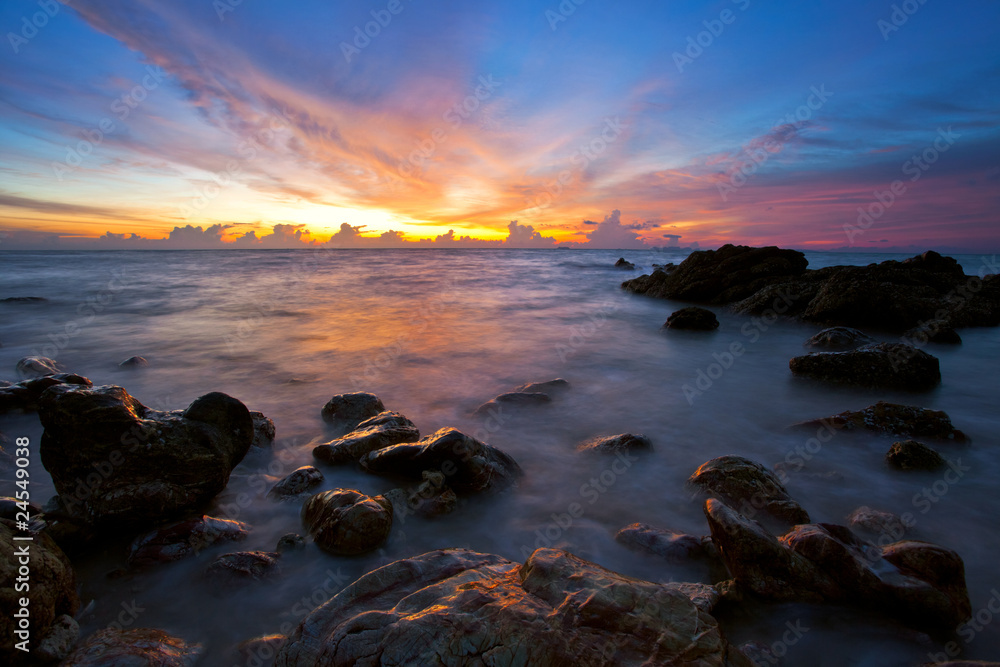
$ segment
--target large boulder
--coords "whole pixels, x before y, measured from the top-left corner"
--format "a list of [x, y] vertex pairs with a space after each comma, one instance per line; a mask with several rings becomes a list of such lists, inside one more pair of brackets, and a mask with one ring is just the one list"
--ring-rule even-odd
[[539, 549], [522, 566], [498, 556], [463, 550], [445, 550], [397, 561], [365, 575], [308, 615], [290, 636], [277, 657], [276, 666], [354, 664], [416, 666], [431, 665], [576, 665], [587, 667], [602, 665], [729, 665], [749, 667], [749, 661], [727, 644], [714, 618], [692, 598], [704, 588], [686, 589], [682, 584], [660, 584], [629, 578], [559, 550]]
[[318, 461], [331, 465], [340, 465], [359, 461], [361, 457], [370, 452], [400, 443], [415, 442], [420, 439], [419, 431], [409, 419], [397, 412], [383, 412], [358, 424], [356, 428], [346, 435], [314, 448], [313, 455]]
[[363, 457], [360, 462], [363, 469], [373, 474], [386, 475], [415, 480], [422, 480], [424, 470], [439, 471], [445, 475], [451, 488], [459, 494], [501, 490], [514, 482], [523, 473], [515, 460], [503, 451], [484, 443], [453, 428], [443, 428], [415, 443], [399, 444], [371, 452]]
[[[63, 615], [72, 615], [77, 612], [79, 604], [73, 568], [68, 559], [54, 542], [44, 534], [36, 534], [33, 541], [16, 541], [16, 522], [0, 518], [0, 608], [3, 612], [0, 616], [0, 663], [13, 665], [33, 653], [52, 631], [58, 629], [57, 619]], [[29, 636], [18, 636], [19, 624], [14, 614], [21, 610], [21, 599], [27, 599], [30, 624]], [[30, 572], [30, 580], [26, 581], [19, 571], [25, 564]], [[28, 654], [14, 647], [27, 639]], [[21, 561], [26, 551], [28, 555], [27, 565]], [[30, 584], [30, 591], [23, 588], [24, 582]]]
[[140, 628], [120, 630], [113, 628], [108, 628], [99, 631], [90, 636], [69, 656], [61, 663], [59, 667], [107, 667], [113, 665], [117, 666], [154, 667], [194, 667], [202, 650], [200, 644], [190, 645], [183, 640], [158, 629]]
[[716, 500], [708, 499], [705, 509], [712, 537], [730, 571], [739, 585], [763, 598], [780, 601], [827, 602], [879, 609], [921, 629], [932, 631], [950, 631], [970, 616], [971, 606], [966, 588], [963, 562], [955, 552], [930, 544], [909, 541], [892, 543], [883, 548], [861, 541], [848, 528], [827, 524], [803, 524], [778, 539], [756, 523]]
[[185, 411], [160, 412], [148, 408], [118, 386], [80, 387], [57, 385], [47, 390], [40, 399], [39, 414], [44, 430], [40, 446], [41, 458], [67, 511], [100, 526], [114, 526], [116, 530], [145, 526], [198, 510], [226, 486], [231, 471], [248, 452], [254, 432], [249, 412], [242, 402], [223, 393], [210, 393], [195, 400]]
[[713, 331], [719, 327], [719, 323], [715, 313], [709, 310], [695, 306], [689, 306], [673, 312], [667, 319], [662, 328], [668, 329]]
[[969, 438], [961, 431], [955, 428], [946, 412], [880, 401], [859, 411], [845, 411], [829, 417], [799, 423], [795, 426], [807, 428], [822, 427], [832, 432], [863, 430], [890, 435], [929, 438], [967, 444]]
[[809, 515], [789, 494], [776, 475], [759, 463], [737, 456], [722, 456], [704, 463], [690, 476], [687, 482], [713, 497], [753, 518], [762, 512], [774, 522], [783, 527], [810, 522]]
[[132, 567], [142, 567], [174, 561], [192, 556], [211, 546], [227, 542], [241, 541], [247, 538], [251, 529], [249, 524], [237, 521], [206, 516], [173, 523], [137, 537], [130, 546], [127, 558], [128, 565]]
[[819, 352], [792, 358], [788, 364], [792, 373], [824, 381], [881, 389], [898, 389], [914, 391], [925, 391], [936, 387], [941, 381], [939, 362], [937, 358], [923, 351], [901, 343], [874, 343], [850, 351], [836, 352]]
[[0, 388], [0, 415], [15, 410], [28, 412], [37, 410], [39, 400], [44, 391], [53, 386], [64, 385], [93, 386], [88, 378], [74, 374], [61, 373], [22, 381]]
[[356, 490], [339, 488], [312, 495], [302, 508], [302, 515], [304, 523], [318, 546], [329, 553], [341, 556], [353, 556], [373, 551], [383, 544], [388, 537], [392, 527], [393, 511], [391, 503], [382, 496], [368, 496]]
[[373, 394], [365, 392], [355, 392], [351, 393], [334, 395], [324, 406], [321, 411], [322, 418], [326, 422], [351, 429], [357, 427], [362, 421], [372, 418], [386, 410], [380, 398]]

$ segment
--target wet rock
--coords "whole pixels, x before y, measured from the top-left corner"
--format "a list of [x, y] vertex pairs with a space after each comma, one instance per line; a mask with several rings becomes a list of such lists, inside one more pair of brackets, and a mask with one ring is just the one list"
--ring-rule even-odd
[[703, 308], [693, 306], [683, 308], [672, 313], [662, 327], [670, 329], [697, 330], [709, 331], [717, 329], [720, 326], [716, 316], [713, 312]]
[[886, 536], [891, 537], [890, 542], [900, 540], [906, 533], [906, 527], [901, 518], [890, 512], [877, 510], [864, 505], [854, 510], [847, 518], [850, 526], [858, 532], [872, 536]]
[[872, 344], [876, 342], [872, 337], [857, 329], [837, 326], [825, 329], [811, 337], [806, 343], [806, 347], [831, 351], [843, 351], [852, 350], [865, 345]]
[[51, 358], [38, 356], [30, 356], [20, 359], [17, 363], [15, 369], [19, 377], [27, 379], [40, 377], [59, 373], [60, 369], [58, 363]]
[[20, 297], [8, 297], [0, 300], [0, 303], [22, 304], [33, 303], [39, 303], [48, 301], [47, 298], [34, 296], [24, 296]]
[[108, 628], [90, 635], [59, 667], [103, 667], [114, 665], [143, 667], [194, 667], [201, 652], [201, 645], [189, 645], [183, 640], [157, 629], [141, 628], [122, 630]]
[[368, 496], [358, 491], [349, 489], [335, 489], [316, 494], [307, 501], [302, 510], [303, 521], [318, 546], [329, 553], [341, 556], [353, 556], [373, 551], [383, 544], [388, 537], [392, 526], [393, 512], [391, 503], [382, 496]]
[[728, 303], [749, 297], [766, 286], [789, 280], [804, 273], [809, 263], [801, 252], [770, 247], [757, 248], [727, 244], [719, 249], [693, 252], [672, 272], [659, 271], [624, 282], [622, 287], [631, 292], [655, 297], [706, 303]]
[[395, 445], [369, 453], [360, 460], [361, 467], [369, 473], [421, 480], [425, 470], [438, 471], [445, 475], [451, 488], [459, 494], [501, 490], [514, 483], [522, 472], [515, 460], [503, 451], [464, 434], [453, 428], [445, 428], [423, 438], [419, 442]]
[[551, 402], [551, 398], [548, 394], [540, 392], [532, 392], [516, 391], [501, 394], [478, 407], [473, 414], [481, 417], [501, 414], [505, 408], [511, 408], [543, 405]]
[[924, 323], [905, 332], [903, 336], [903, 342], [913, 346], [920, 346], [928, 343], [947, 344], [962, 344], [962, 339], [956, 330], [943, 320], [934, 320]]
[[554, 392], [569, 388], [569, 382], [562, 378], [556, 378], [548, 381], [532, 382], [521, 385], [514, 389], [515, 392], [532, 393], [546, 393], [551, 395]]
[[580, 444], [576, 450], [583, 452], [593, 452], [614, 454], [621, 452], [652, 451], [653, 447], [649, 438], [642, 434], [623, 433], [617, 435], [596, 437]]
[[312, 466], [302, 466], [283, 478], [270, 489], [267, 496], [273, 499], [287, 499], [304, 493], [316, 487], [324, 481], [324, 476], [318, 469]]
[[825, 428], [831, 432], [842, 431], [864, 430], [893, 435], [938, 439], [951, 441], [957, 443], [967, 443], [968, 439], [963, 432], [954, 428], [946, 412], [880, 401], [859, 411], [846, 411], [826, 418], [799, 423], [795, 426], [812, 428], [817, 426]]
[[647, 524], [639, 523], [633, 523], [621, 529], [615, 536], [616, 541], [634, 550], [647, 552], [664, 558], [671, 561], [680, 561], [701, 558], [706, 555], [705, 547], [702, 538], [694, 536], [656, 528]]
[[68, 385], [91, 386], [92, 382], [88, 378], [74, 374], [64, 373], [59, 373], [38, 378], [26, 380], [0, 388], [0, 415], [15, 410], [28, 412], [38, 410], [38, 400], [47, 388], [57, 385]]
[[283, 553], [300, 550], [305, 548], [306, 542], [304, 537], [295, 533], [288, 533], [279, 538], [276, 548], [277, 553]]
[[[14, 664], [15, 658], [24, 657], [14, 646], [16, 642], [24, 641], [14, 633], [18, 626], [13, 614], [21, 608], [20, 599], [26, 597], [29, 601], [28, 610], [31, 626], [28, 648], [33, 652], [50, 631], [60, 615], [75, 615], [79, 606], [74, 571], [68, 559], [54, 542], [46, 535], [35, 535], [33, 542], [14, 541], [14, 536], [24, 534], [16, 530], [16, 522], [0, 519], [0, 607], [3, 611], [0, 615], [0, 664]], [[16, 591], [15, 586], [21, 564], [21, 550], [29, 544], [30, 591]]]
[[[657, 584], [625, 577], [562, 551], [540, 548], [522, 566], [497, 556], [462, 550], [437, 551], [391, 563], [360, 578], [306, 617], [281, 649], [276, 664], [281, 667], [306, 664], [470, 664], [507, 665], [568, 665], [647, 664], [750, 665], [742, 655], [731, 652], [714, 619], [676, 584]], [[699, 588], [698, 597], [703, 605], [705, 592]]]
[[970, 616], [971, 607], [965, 587], [964, 566], [959, 556], [953, 552], [934, 545], [914, 542], [898, 542], [882, 548], [860, 541], [848, 528], [827, 524], [799, 524], [780, 538], [774, 537], [760, 526], [715, 499], [708, 499], [705, 508], [713, 540], [739, 585], [766, 599], [784, 601], [827, 602], [879, 609], [921, 629], [949, 631]]
[[58, 662], [70, 654], [80, 637], [80, 627], [76, 620], [70, 616], [65, 614], [56, 618], [45, 637], [39, 644], [33, 654], [35, 659], [41, 662]]
[[279, 634], [273, 634], [254, 638], [241, 643], [236, 648], [236, 653], [239, 659], [239, 664], [257, 667], [271, 667], [278, 652], [287, 641], [287, 636]]
[[851, 351], [841, 352], [821, 352], [793, 358], [788, 364], [792, 373], [828, 382], [848, 384], [878, 389], [898, 389], [914, 391], [927, 391], [941, 383], [941, 377], [938, 359], [923, 351], [901, 343], [877, 343], [863, 346]]
[[198, 519], [192, 519], [174, 523], [163, 527], [136, 538], [131, 544], [127, 558], [127, 562], [130, 567], [142, 567], [179, 560], [196, 554], [202, 550], [219, 543], [241, 541], [248, 537], [251, 526], [242, 522], [211, 517], [206, 515]]
[[757, 515], [763, 512], [784, 527], [810, 522], [808, 513], [791, 498], [777, 476], [759, 463], [737, 456], [723, 456], [704, 463], [690, 476], [687, 482], [752, 518], [766, 519]]
[[429, 518], [453, 512], [458, 504], [458, 498], [454, 491], [447, 486], [445, 475], [439, 471], [426, 470], [422, 473], [423, 481], [413, 490], [394, 489], [384, 494], [392, 505], [394, 511], [394, 515], [402, 520], [407, 516], [414, 514]]
[[353, 431], [328, 443], [313, 448], [313, 455], [318, 461], [331, 465], [339, 465], [356, 462], [367, 453], [396, 444], [419, 441], [420, 436], [419, 431], [413, 423], [400, 413], [386, 411], [360, 423]]
[[934, 471], [943, 467], [947, 463], [936, 450], [914, 440], [907, 440], [894, 443], [886, 455], [886, 461], [890, 466], [902, 470], [915, 470]]
[[159, 412], [147, 408], [120, 387], [108, 386], [90, 388], [59, 385], [49, 388], [40, 399], [39, 416], [45, 429], [40, 444], [40, 457], [68, 511], [97, 525], [114, 525], [116, 530], [147, 526], [198, 510], [227, 485], [230, 473], [248, 451], [253, 437], [253, 425], [248, 410], [240, 401], [219, 392], [199, 397], [184, 411]]
[[150, 362], [141, 356], [133, 356], [119, 363], [119, 367], [125, 369], [131, 369], [148, 367]]
[[276, 430], [274, 422], [260, 411], [251, 411], [250, 414], [253, 426], [253, 430], [254, 434], [251, 446], [258, 448], [269, 448], [273, 443], [276, 436]]
[[205, 570], [205, 578], [216, 592], [222, 592], [252, 582], [264, 581], [280, 575], [281, 570], [279, 562], [280, 552], [247, 551], [223, 554], [217, 557]]
[[382, 401], [374, 394], [363, 392], [350, 393], [334, 395], [322, 408], [321, 414], [324, 421], [351, 429], [357, 427], [360, 423], [385, 411]]
[[626, 270], [633, 270], [636, 268], [634, 264], [625, 260], [622, 256], [616, 262], [614, 265], [615, 268]]

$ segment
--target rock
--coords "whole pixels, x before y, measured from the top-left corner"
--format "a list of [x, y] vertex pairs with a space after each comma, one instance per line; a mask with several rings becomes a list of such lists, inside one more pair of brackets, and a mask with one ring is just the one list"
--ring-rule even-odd
[[306, 542], [304, 537], [295, 533], [288, 533], [279, 538], [276, 548], [277, 553], [284, 553], [299, 550], [305, 548]]
[[757, 248], [727, 244], [717, 250], [697, 251], [692, 253], [672, 272], [659, 271], [624, 282], [621, 287], [631, 292], [655, 297], [695, 302], [723, 304], [747, 298], [766, 286], [792, 279], [804, 273], [809, 263], [801, 252], [773, 247]]
[[205, 515], [198, 519], [191, 519], [174, 523], [138, 537], [131, 544], [127, 558], [127, 562], [130, 567], [142, 567], [179, 560], [194, 555], [207, 548], [219, 543], [241, 541], [247, 538], [251, 529], [249, 524], [237, 521], [216, 518]]
[[833, 351], [843, 351], [852, 350], [865, 345], [876, 343], [876, 340], [859, 330], [854, 328], [837, 326], [825, 329], [810, 338], [805, 345], [811, 348], [818, 348]]
[[149, 362], [142, 356], [133, 356], [119, 363], [119, 367], [125, 369], [131, 369], [147, 367], [149, 366]]
[[577, 446], [578, 451], [606, 453], [612, 454], [621, 452], [652, 451], [653, 447], [649, 438], [642, 434], [623, 433], [611, 436], [602, 436], [591, 439]]
[[321, 471], [312, 466], [302, 466], [280, 480], [268, 492], [267, 497], [274, 499], [287, 499], [309, 491], [324, 481], [324, 477]]
[[936, 450], [914, 440], [907, 440], [894, 443], [886, 455], [886, 461], [890, 466], [902, 470], [917, 470], [934, 471], [943, 467], [947, 463]]
[[504, 408], [513, 407], [535, 406], [550, 403], [552, 399], [548, 394], [540, 392], [530, 392], [516, 391], [501, 394], [478, 407], [474, 412], [474, 416], [492, 416], [502, 414]]
[[195, 400], [185, 411], [160, 412], [148, 409], [119, 386], [79, 387], [59, 385], [49, 388], [40, 399], [39, 416], [45, 429], [40, 444], [41, 461], [53, 478], [54, 485], [68, 511], [97, 525], [114, 525], [116, 530], [143, 527], [198, 510], [227, 485], [230, 471], [243, 459], [253, 439], [253, 424], [247, 408], [239, 401], [222, 393], [210, 393]]
[[550, 394], [556, 391], [569, 388], [569, 382], [562, 378], [557, 378], [546, 381], [526, 383], [515, 388], [513, 392], [532, 393], [545, 393]]
[[26, 379], [41, 377], [48, 375], [53, 375], [60, 372], [58, 363], [54, 360], [46, 357], [36, 356], [30, 356], [20, 359], [17, 363], [15, 369], [19, 377]]
[[279, 552], [248, 551], [230, 553], [219, 555], [204, 571], [205, 578], [216, 592], [227, 590], [252, 582], [264, 581], [280, 575]]
[[320, 548], [334, 555], [351, 556], [373, 551], [383, 544], [388, 537], [392, 526], [393, 512], [391, 503], [382, 496], [371, 497], [351, 489], [334, 489], [313, 495], [305, 504], [302, 511], [303, 520], [312, 537]]
[[[15, 658], [24, 655], [13, 646], [24, 639], [14, 634], [18, 626], [13, 614], [21, 609], [20, 600], [27, 597], [30, 622], [29, 649], [33, 652], [52, 630], [59, 634], [57, 619], [64, 614], [71, 616], [77, 612], [79, 605], [74, 572], [69, 560], [52, 540], [44, 534], [35, 535], [33, 542], [15, 541], [16, 522], [0, 519], [0, 609], [4, 610], [0, 616], [0, 663], [14, 664]], [[22, 565], [20, 552], [27, 544], [30, 574], [30, 591], [18, 591], [14, 588]]]
[[273, 660], [282, 646], [287, 642], [287, 636], [279, 634], [273, 634], [254, 638], [243, 642], [236, 647], [236, 653], [238, 657], [238, 664], [256, 667], [269, 667], [273, 664]]
[[37, 411], [39, 399], [47, 388], [57, 385], [68, 385], [91, 386], [91, 380], [75, 374], [59, 373], [38, 378], [26, 380], [0, 388], [0, 415], [15, 410], [27, 411]]
[[941, 377], [938, 359], [923, 351], [901, 343], [877, 343], [863, 346], [851, 351], [841, 352], [820, 352], [794, 358], [788, 363], [792, 373], [824, 381], [854, 385], [877, 389], [898, 389], [914, 391], [927, 391], [941, 383]]
[[659, 529], [643, 523], [633, 523], [621, 529], [615, 536], [616, 541], [634, 550], [647, 552], [664, 558], [671, 561], [681, 561], [703, 557], [705, 553], [704, 544], [700, 537]]
[[861, 532], [871, 535], [889, 537], [891, 542], [901, 539], [906, 534], [906, 527], [901, 518], [892, 513], [871, 508], [867, 506], [861, 506], [854, 510], [847, 518], [851, 527]]
[[39, 644], [33, 654], [36, 659], [42, 662], [57, 662], [68, 656], [79, 639], [80, 635], [80, 627], [76, 620], [71, 616], [63, 614], [54, 621], [45, 637]]
[[739, 585], [768, 600], [851, 604], [884, 611], [920, 629], [950, 631], [970, 616], [971, 609], [964, 581], [964, 567], [959, 556], [951, 551], [925, 543], [899, 542], [880, 548], [860, 540], [847, 528], [828, 524], [802, 524], [780, 538], [774, 537], [759, 525], [714, 499], [708, 499], [705, 508], [713, 540]]
[[276, 436], [276, 430], [274, 422], [260, 411], [251, 411], [250, 414], [253, 425], [253, 430], [254, 434], [251, 446], [258, 448], [269, 448], [273, 443]]
[[397, 412], [383, 412], [361, 423], [351, 432], [339, 438], [313, 448], [313, 455], [318, 461], [331, 465], [339, 465], [356, 462], [367, 453], [396, 444], [419, 441], [420, 437], [419, 431], [409, 419]]
[[[715, 620], [677, 584], [659, 584], [628, 578], [560, 550], [538, 549], [521, 565], [497, 556], [462, 550], [443, 550], [397, 561], [363, 576], [306, 617], [289, 637], [274, 663], [279, 667], [313, 664], [430, 665], [577, 665], [584, 667], [612, 664], [716, 665], [750, 666], [743, 655], [731, 652]], [[704, 605], [705, 590], [698, 589], [698, 600]]]
[[924, 345], [930, 342], [940, 344], [961, 344], [962, 340], [959, 334], [945, 320], [932, 320], [909, 330], [903, 334], [903, 342], [915, 347]]
[[445, 484], [446, 479], [444, 474], [439, 471], [424, 470], [422, 474], [423, 480], [416, 488], [410, 491], [402, 489], [393, 489], [384, 495], [391, 502], [395, 515], [403, 519], [413, 513], [429, 518], [453, 512], [458, 504], [458, 498], [454, 491]]
[[425, 470], [441, 471], [448, 479], [449, 486], [459, 494], [501, 490], [515, 482], [522, 472], [516, 461], [505, 452], [464, 434], [453, 428], [443, 428], [415, 443], [398, 444], [366, 454], [360, 461], [362, 468], [369, 473], [421, 480]]
[[785, 527], [809, 522], [808, 513], [791, 498], [777, 476], [759, 463], [737, 456], [723, 456], [704, 463], [686, 481], [753, 519], [761, 510]]
[[194, 667], [201, 652], [201, 645], [189, 645], [181, 639], [170, 635], [158, 629], [142, 628], [122, 630], [108, 628], [99, 631], [88, 637], [59, 667], [106, 667], [114, 665], [144, 667]]
[[690, 330], [702, 330], [707, 331], [716, 329], [720, 326], [716, 316], [713, 312], [703, 308], [693, 306], [683, 308], [672, 313], [663, 326], [663, 328]]
[[340, 425], [352, 429], [362, 422], [383, 412], [385, 408], [381, 400], [373, 394], [364, 392], [356, 392], [335, 395], [326, 403], [321, 412], [323, 420], [329, 423]]
[[39, 303], [49, 301], [46, 298], [33, 296], [28, 296], [24, 297], [8, 297], [0, 300], [0, 303], [24, 304], [29, 303]]
[[960, 443], [968, 443], [968, 438], [961, 431], [954, 428], [949, 416], [944, 412], [880, 401], [859, 411], [846, 411], [830, 417], [800, 423], [795, 426], [812, 428], [818, 426], [834, 431], [865, 430], [892, 435], [939, 439]]
[[618, 259], [614, 265], [615, 268], [626, 270], [633, 270], [636, 268], [634, 264], [626, 261], [623, 257]]

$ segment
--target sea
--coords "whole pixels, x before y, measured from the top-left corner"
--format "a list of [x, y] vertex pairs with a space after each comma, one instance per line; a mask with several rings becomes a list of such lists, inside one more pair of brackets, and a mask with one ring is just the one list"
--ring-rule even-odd
[[[138, 572], [123, 571], [130, 535], [109, 535], [87, 556], [75, 560], [83, 608], [79, 620], [85, 635], [103, 627], [155, 627], [203, 645], [203, 665], [267, 664], [266, 654], [237, 659], [232, 646], [258, 635], [290, 632], [309, 611], [365, 572], [397, 559], [447, 547], [464, 547], [521, 561], [537, 547], [558, 547], [626, 575], [654, 581], [708, 581], [705, 567], [631, 551], [614, 540], [617, 530], [634, 522], [695, 535], [708, 534], [702, 501], [684, 482], [700, 464], [720, 455], [741, 455], [768, 466], [792, 460], [785, 486], [816, 522], [842, 524], [859, 505], [913, 516], [907, 537], [950, 547], [963, 557], [976, 627], [960, 627], [953, 649], [967, 659], [1000, 659], [1000, 577], [1000, 448], [999, 328], [961, 329], [962, 346], [928, 344], [923, 348], [940, 359], [943, 382], [932, 392], [912, 393], [833, 386], [791, 376], [787, 363], [821, 326], [782, 318], [751, 318], [713, 306], [721, 326], [712, 333], [661, 330], [669, 314], [686, 304], [625, 293], [620, 282], [687, 255], [683, 250], [479, 250], [465, 249], [323, 250], [0, 252], [0, 297], [38, 296], [46, 302], [0, 304], [0, 379], [18, 381], [15, 365], [23, 356], [44, 355], [97, 384], [121, 385], [151, 409], [182, 409], [206, 392], [224, 391], [274, 419], [278, 436], [272, 448], [248, 454], [206, 513], [253, 524], [246, 542], [214, 546], [185, 561]], [[205, 584], [203, 570], [218, 554], [236, 550], [273, 550], [282, 534], [304, 532], [298, 503], [267, 500], [266, 489], [296, 468], [313, 463], [311, 449], [339, 435], [321, 420], [320, 410], [332, 394], [371, 391], [427, 434], [444, 427], [456, 427], [512, 454], [526, 474], [516, 488], [496, 496], [464, 498], [454, 513], [433, 519], [398, 520], [385, 547], [365, 557], [337, 558], [312, 546], [283, 556], [280, 578], [220, 594]], [[728, 640], [770, 647], [784, 665], [911, 665], [945, 656], [945, 645], [864, 607], [749, 602], [719, 613]], [[971, 439], [971, 446], [940, 445], [954, 472], [902, 472], [889, 469], [883, 457], [896, 437], [840, 433], [818, 447], [796, 423], [870, 405], [879, 399], [943, 410]], [[564, 377], [570, 385], [547, 405], [506, 410], [487, 422], [471, 414], [480, 404], [523, 383]], [[655, 450], [628, 460], [581, 455], [576, 446], [593, 437], [629, 432], [648, 435]], [[347, 487], [375, 495], [395, 485], [355, 467], [322, 467], [325, 488]], [[811, 268], [902, 259], [903, 255], [806, 252]], [[43, 431], [36, 415], [0, 415], [0, 431], [38, 444]], [[35, 448], [30, 464], [32, 500], [42, 505], [56, 492]], [[990, 269], [992, 257], [956, 256], [970, 276]], [[118, 363], [136, 354], [148, 359], [148, 368], [123, 370]], [[635, 272], [613, 268], [621, 256], [637, 265]], [[889, 332], [869, 331], [880, 340], [899, 340]]]

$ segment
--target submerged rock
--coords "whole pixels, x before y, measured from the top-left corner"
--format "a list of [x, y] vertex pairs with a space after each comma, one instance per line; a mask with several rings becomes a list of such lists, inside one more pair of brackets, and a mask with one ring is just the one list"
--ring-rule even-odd
[[504, 408], [511, 407], [534, 406], [550, 403], [552, 399], [548, 394], [540, 392], [515, 391], [501, 394], [481, 405], [473, 412], [474, 416], [500, 415]]
[[806, 346], [814, 349], [818, 348], [830, 351], [845, 351], [855, 349], [864, 345], [873, 344], [877, 340], [857, 329], [839, 326], [825, 329], [814, 335], [806, 342]]
[[251, 411], [250, 414], [253, 425], [253, 430], [254, 434], [251, 446], [258, 448], [266, 448], [271, 446], [276, 436], [276, 430], [274, 422], [260, 411]]
[[791, 498], [777, 476], [759, 463], [737, 456], [723, 456], [704, 463], [690, 476], [687, 482], [752, 518], [757, 518], [758, 512], [764, 512], [785, 527], [809, 522], [809, 514]]
[[861, 506], [854, 510], [847, 518], [851, 527], [860, 532], [879, 537], [885, 536], [892, 538], [887, 541], [893, 542], [900, 540], [905, 535], [907, 527], [901, 518], [892, 513], [871, 508], [867, 506]]
[[681, 561], [705, 557], [708, 552], [704, 540], [699, 537], [656, 528], [647, 524], [639, 523], [633, 523], [621, 529], [615, 536], [616, 541], [634, 550], [647, 552], [664, 558], [671, 561]]
[[304, 537], [295, 533], [288, 533], [279, 538], [276, 547], [276, 552], [283, 553], [299, 550], [305, 548], [306, 542]]
[[273, 499], [284, 499], [296, 496], [311, 490], [324, 481], [324, 477], [321, 471], [312, 466], [302, 466], [280, 480], [269, 490], [267, 496]]
[[22, 296], [18, 297], [8, 297], [0, 299], [0, 303], [22, 304], [31, 303], [40, 303], [48, 301], [48, 298], [33, 296]]
[[304, 619], [279, 652], [277, 667], [309, 664], [450, 665], [575, 665], [589, 667], [600, 665], [681, 664], [749, 667], [749, 661], [727, 644], [714, 618], [704, 610], [706, 586], [688, 591], [678, 584], [659, 584], [628, 578], [560, 550], [538, 549], [521, 565], [497, 556], [462, 550], [437, 551], [391, 563], [358, 579]]
[[907, 440], [894, 443], [886, 455], [886, 461], [890, 466], [902, 470], [914, 470], [935, 471], [945, 466], [946, 462], [937, 451], [915, 440]]
[[636, 268], [634, 264], [625, 260], [622, 256], [616, 262], [614, 265], [615, 268], [626, 270], [633, 270]]
[[223, 554], [217, 557], [205, 570], [205, 578], [216, 592], [220, 592], [249, 583], [264, 581], [280, 575], [281, 571], [279, 560], [281, 553], [257, 551], [248, 551]]
[[162, 667], [194, 667], [201, 652], [201, 645], [189, 645], [183, 640], [158, 629], [140, 628], [122, 630], [108, 628], [99, 631], [88, 637], [59, 667], [106, 667], [112, 665]]
[[376, 395], [365, 392], [355, 392], [351, 393], [334, 395], [322, 408], [321, 414], [324, 421], [352, 429], [356, 427], [363, 421], [376, 416], [386, 410], [383, 403]]
[[28, 412], [37, 410], [39, 399], [46, 389], [53, 386], [62, 385], [93, 386], [88, 378], [74, 374], [64, 373], [59, 373], [38, 378], [26, 380], [0, 388], [0, 415], [15, 410]]
[[382, 496], [368, 496], [353, 489], [334, 489], [316, 494], [307, 501], [302, 510], [303, 521], [318, 546], [329, 553], [342, 556], [353, 556], [373, 551], [383, 544], [388, 537], [392, 526], [393, 512], [391, 503]]
[[53, 375], [60, 372], [59, 364], [51, 358], [38, 356], [30, 356], [20, 359], [17, 363], [15, 369], [19, 377], [27, 379], [36, 378], [48, 375]]
[[438, 471], [425, 470], [422, 474], [423, 480], [416, 488], [409, 490], [399, 488], [389, 491], [385, 495], [392, 505], [396, 516], [402, 519], [413, 513], [429, 518], [453, 512], [458, 504], [458, 498], [454, 491], [447, 486], [445, 475]]
[[142, 567], [179, 560], [196, 554], [202, 550], [219, 543], [241, 541], [248, 537], [251, 527], [248, 523], [211, 517], [206, 515], [199, 518], [177, 522], [163, 527], [136, 538], [131, 544], [127, 558], [127, 562], [130, 567]]
[[931, 320], [909, 330], [903, 334], [903, 342], [915, 346], [923, 345], [928, 343], [945, 344], [961, 344], [962, 340], [959, 334], [944, 320]]
[[546, 381], [532, 382], [521, 385], [515, 388], [513, 392], [534, 393], [544, 393], [551, 394], [559, 390], [563, 390], [569, 388], [569, 382], [561, 377]]
[[330, 465], [340, 465], [357, 461], [370, 452], [396, 444], [419, 441], [420, 436], [419, 431], [413, 423], [400, 413], [386, 411], [360, 423], [353, 431], [339, 438], [313, 448], [313, 455], [317, 460]]
[[395, 445], [369, 453], [361, 459], [361, 467], [369, 473], [419, 480], [423, 479], [423, 472], [429, 470], [442, 472], [448, 480], [448, 485], [458, 493], [471, 493], [501, 490], [515, 482], [522, 472], [516, 461], [506, 453], [452, 428], [444, 428], [414, 443]]
[[708, 331], [717, 329], [720, 326], [716, 316], [713, 312], [703, 308], [691, 306], [683, 308], [672, 313], [668, 318], [662, 328], [690, 330], [699, 330]]
[[946, 412], [880, 401], [859, 411], [847, 411], [825, 418], [795, 424], [801, 427], [824, 427], [832, 432], [839, 431], [865, 430], [892, 435], [939, 439], [962, 443], [967, 443], [968, 439], [963, 432], [954, 428]]
[[240, 401], [219, 392], [199, 397], [184, 411], [159, 412], [145, 407], [121, 387], [105, 386], [92, 388], [57, 385], [47, 390], [40, 400], [39, 416], [45, 429], [40, 444], [41, 461], [50, 474], [66, 510], [97, 525], [114, 525], [115, 529], [141, 527], [200, 509], [227, 485], [230, 473], [248, 451], [253, 437], [253, 424], [247, 408]]
[[930, 390], [940, 384], [941, 377], [938, 359], [923, 351], [901, 343], [875, 343], [844, 352], [820, 352], [794, 358], [789, 361], [790, 370], [795, 374], [829, 382], [840, 383], [880, 389], [898, 389], [916, 391]]
[[133, 356], [119, 363], [119, 367], [125, 369], [130, 369], [148, 367], [149, 363], [143, 356]]
[[576, 450], [583, 452], [613, 453], [640, 451], [651, 451], [653, 447], [651, 440], [643, 434], [622, 433], [617, 435], [596, 437], [580, 444]]

